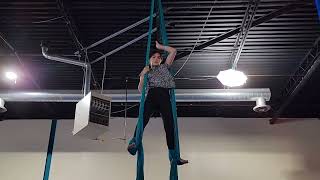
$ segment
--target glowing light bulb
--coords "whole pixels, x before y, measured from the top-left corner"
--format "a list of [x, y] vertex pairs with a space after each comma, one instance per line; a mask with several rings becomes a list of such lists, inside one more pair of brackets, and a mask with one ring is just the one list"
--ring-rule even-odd
[[232, 69], [227, 69], [229, 70], [220, 71], [217, 77], [220, 82], [224, 85], [229, 87], [233, 87], [240, 86], [246, 83], [247, 77], [243, 72]]

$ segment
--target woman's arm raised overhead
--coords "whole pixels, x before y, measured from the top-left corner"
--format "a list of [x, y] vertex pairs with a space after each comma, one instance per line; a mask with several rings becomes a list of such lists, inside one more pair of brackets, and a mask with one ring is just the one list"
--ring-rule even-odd
[[169, 65], [170, 66], [171, 66], [175, 58], [177, 51], [175, 48], [169, 46], [165, 46], [156, 41], [156, 47], [157, 49], [167, 51], [169, 54], [166, 59], [165, 63]]

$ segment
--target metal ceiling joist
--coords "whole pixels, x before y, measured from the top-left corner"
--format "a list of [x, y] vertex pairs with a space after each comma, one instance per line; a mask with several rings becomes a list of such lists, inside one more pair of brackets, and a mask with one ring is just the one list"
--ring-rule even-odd
[[301, 90], [317, 68], [319, 67], [320, 63], [320, 36], [315, 42], [313, 46], [301, 62], [294, 74], [290, 77], [288, 82], [285, 87], [282, 93], [282, 99], [283, 99], [282, 103], [279, 108], [275, 113], [273, 117], [270, 121], [270, 124], [275, 124], [277, 120], [279, 117], [300, 91]]
[[[268, 14], [259, 18], [252, 22], [250, 29], [268, 21], [281, 15], [289, 12], [301, 7], [308, 5], [310, 3], [303, 1], [299, 0], [289, 4], [288, 5], [283, 7]], [[238, 27], [229, 31], [203, 43], [199, 45], [194, 48], [196, 50], [200, 50], [210, 46], [216, 43], [240, 33], [241, 29], [241, 26]], [[190, 54], [190, 51], [184, 51], [184, 52], [177, 54], [176, 59], [177, 60], [182, 58]]]
[[240, 33], [239, 32], [234, 45], [234, 49], [232, 51], [230, 58], [231, 65], [233, 69], [237, 69], [236, 68], [238, 62], [245, 43], [250, 28], [258, 7], [260, 0], [250, 0], [247, 7], [244, 18], [243, 17], [242, 23], [240, 27], [241, 28]]

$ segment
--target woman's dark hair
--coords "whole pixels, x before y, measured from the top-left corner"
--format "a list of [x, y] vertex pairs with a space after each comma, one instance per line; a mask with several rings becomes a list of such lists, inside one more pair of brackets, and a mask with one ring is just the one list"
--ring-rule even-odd
[[156, 50], [151, 50], [149, 56], [150, 59], [154, 54], [159, 53], [160, 55], [161, 56], [162, 56], [162, 52], [160, 50], [154, 49]]

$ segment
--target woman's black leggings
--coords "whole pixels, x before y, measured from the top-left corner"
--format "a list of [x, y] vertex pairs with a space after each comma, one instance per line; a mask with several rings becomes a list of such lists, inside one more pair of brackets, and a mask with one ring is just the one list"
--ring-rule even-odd
[[[166, 138], [168, 149], [174, 149], [175, 145], [174, 140], [174, 126], [170, 96], [169, 89], [165, 88], [150, 88], [148, 92], [145, 102], [144, 106], [143, 127], [144, 128], [146, 127], [152, 114], [156, 111], [160, 112], [162, 117], [165, 131], [166, 135]], [[134, 135], [135, 137], [136, 132], [136, 130]]]

